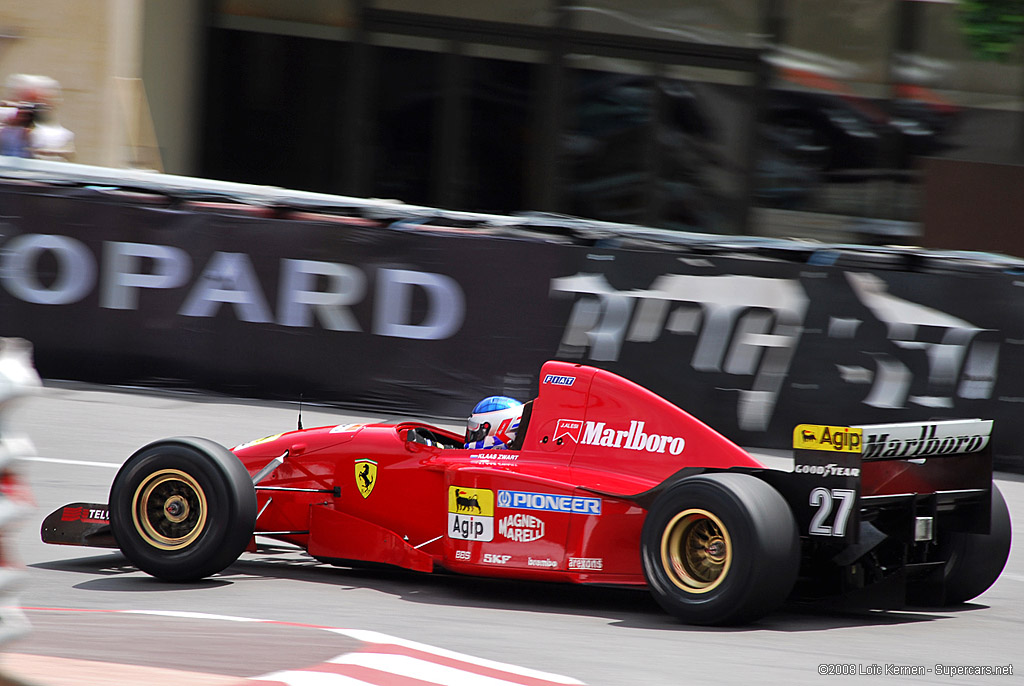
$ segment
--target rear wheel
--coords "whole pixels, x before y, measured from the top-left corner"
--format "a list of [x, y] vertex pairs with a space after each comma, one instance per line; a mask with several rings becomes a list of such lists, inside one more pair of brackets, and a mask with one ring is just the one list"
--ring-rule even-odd
[[665, 610], [688, 624], [735, 624], [755, 620], [781, 605], [794, 585], [799, 565], [799, 538], [794, 517], [782, 496], [765, 482], [746, 474], [717, 473], [687, 478], [669, 487], [654, 503], [645, 521], [642, 536], [642, 558], [645, 575], [654, 597]]
[[939, 584], [920, 589], [910, 589], [911, 600], [916, 604], [934, 606], [949, 606], [963, 603], [983, 593], [998, 579], [1008, 558], [1012, 538], [1011, 523], [1007, 504], [997, 486], [993, 483], [992, 488], [989, 534], [981, 534], [958, 532], [940, 532], [938, 539], [938, 557], [946, 561]]
[[136, 567], [156, 577], [172, 581], [197, 580], [221, 571], [236, 560], [246, 547], [253, 533], [256, 516], [256, 496], [250, 476], [238, 458], [225, 448], [211, 441], [195, 438], [177, 438], [152, 443], [139, 450], [126, 461], [113, 481], [110, 494], [110, 515], [112, 531], [120, 549]]

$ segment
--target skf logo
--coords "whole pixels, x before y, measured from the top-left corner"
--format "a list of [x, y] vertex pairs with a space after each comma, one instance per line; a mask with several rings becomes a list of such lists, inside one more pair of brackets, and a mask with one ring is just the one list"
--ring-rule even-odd
[[793, 438], [793, 448], [798, 449], [860, 453], [862, 444], [862, 430], [858, 428], [801, 424], [794, 429]]
[[504, 565], [511, 559], [512, 555], [502, 555], [487, 553], [483, 554], [483, 563], [492, 564]]
[[571, 386], [575, 383], [576, 377], [549, 374], [545, 376], [543, 383], [547, 384], [565, 386]]
[[355, 475], [357, 486], [362, 496], [367, 499], [375, 486], [377, 473], [377, 462], [369, 459], [363, 459], [355, 461]]

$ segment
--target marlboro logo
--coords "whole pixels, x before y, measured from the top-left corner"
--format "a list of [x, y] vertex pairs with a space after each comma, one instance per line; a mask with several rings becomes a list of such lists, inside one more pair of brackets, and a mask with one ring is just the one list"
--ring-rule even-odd
[[896, 424], [865, 426], [861, 427], [863, 434], [862, 459], [892, 459], [915, 458], [943, 455], [973, 453], [983, 450], [989, 443], [992, 426], [991, 420], [956, 420], [950, 421], [915, 424]]
[[606, 422], [599, 422], [589, 421], [585, 422], [579, 442], [581, 444], [657, 453], [681, 454], [685, 445], [685, 438], [669, 435], [645, 432], [645, 421], [632, 420], [628, 429], [622, 429], [606, 426]]

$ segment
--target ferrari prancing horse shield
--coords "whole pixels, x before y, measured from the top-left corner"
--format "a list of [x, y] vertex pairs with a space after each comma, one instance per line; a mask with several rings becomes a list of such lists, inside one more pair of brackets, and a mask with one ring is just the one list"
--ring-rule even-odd
[[372, 491], [376, 482], [377, 466], [377, 462], [373, 460], [365, 459], [355, 461], [355, 476], [358, 489], [364, 498], [368, 497]]

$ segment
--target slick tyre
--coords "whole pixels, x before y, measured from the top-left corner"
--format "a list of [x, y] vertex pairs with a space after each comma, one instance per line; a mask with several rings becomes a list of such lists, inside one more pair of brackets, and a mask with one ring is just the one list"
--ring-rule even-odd
[[131, 563], [154, 577], [169, 581], [193, 581], [215, 574], [233, 563], [245, 549], [253, 534], [256, 516], [255, 490], [248, 472], [235, 455], [222, 446], [206, 439], [186, 437], [158, 441], [141, 448], [123, 464], [112, 483], [109, 502], [111, 527], [117, 544]]
[[989, 534], [977, 534], [958, 532], [940, 533], [938, 542], [939, 554], [946, 562], [943, 572], [941, 597], [930, 597], [934, 605], [951, 606], [966, 602], [986, 591], [999, 577], [1008, 558], [1012, 540], [1011, 523], [1007, 504], [997, 486], [992, 484], [990, 530]]
[[800, 557], [799, 537], [794, 517], [784, 498], [765, 482], [746, 474], [718, 473], [686, 478], [671, 486], [657, 498], [644, 523], [641, 544], [643, 569], [652, 594], [665, 610], [685, 623], [707, 625], [739, 624], [756, 620], [783, 603], [796, 581]]

